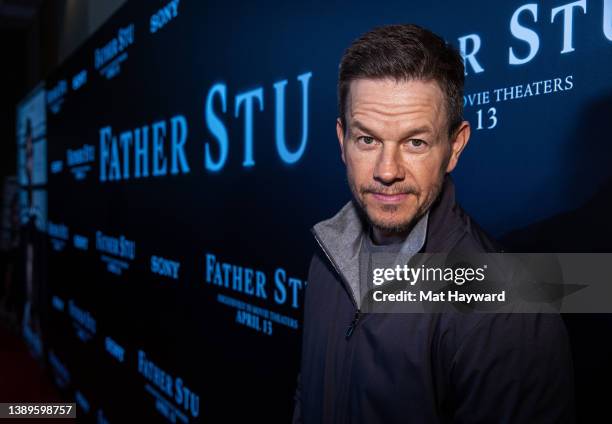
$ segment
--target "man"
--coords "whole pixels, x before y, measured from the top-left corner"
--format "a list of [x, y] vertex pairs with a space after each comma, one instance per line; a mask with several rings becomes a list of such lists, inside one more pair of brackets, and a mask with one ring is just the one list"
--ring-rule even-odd
[[332, 218], [315, 225], [312, 231], [319, 245], [310, 265], [305, 301], [301, 368], [295, 398], [294, 422], [319, 423], [549, 423], [573, 421], [573, 372], [567, 334], [559, 314], [481, 314], [435, 313], [407, 314], [363, 313], [361, 308], [369, 290], [362, 280], [365, 259], [377, 252], [432, 253], [457, 252], [497, 252], [499, 248], [456, 203], [453, 182], [448, 174], [455, 168], [470, 136], [470, 124], [462, 119], [464, 69], [460, 55], [440, 37], [416, 25], [395, 25], [376, 28], [357, 39], [345, 52], [339, 68], [339, 115], [336, 126], [340, 149], [353, 199]]

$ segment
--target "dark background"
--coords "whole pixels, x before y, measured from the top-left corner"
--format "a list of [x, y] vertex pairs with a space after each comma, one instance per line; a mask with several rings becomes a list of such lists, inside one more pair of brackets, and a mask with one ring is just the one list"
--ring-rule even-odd
[[[563, 39], [562, 14], [551, 22], [551, 9], [570, 2], [539, 2], [537, 23], [524, 13], [519, 22], [537, 32], [541, 49], [531, 62], [518, 66], [508, 65], [508, 48], [525, 57], [528, 45], [510, 34], [510, 17], [524, 2], [387, 2], [377, 7], [368, 2], [252, 3], [180, 0], [178, 16], [153, 35], [149, 30], [149, 18], [168, 2], [128, 2], [94, 32], [93, 27], [113, 10], [99, 10], [90, 2], [0, 2], [2, 12], [0, 46], [9, 66], [1, 66], [2, 175], [15, 175], [15, 106], [40, 79], [51, 89], [64, 79], [69, 87], [59, 114], [47, 110], [47, 162], [65, 161], [66, 150], [93, 144], [97, 157], [84, 181], [75, 179], [69, 169], [48, 176], [49, 220], [89, 239], [89, 251], [83, 252], [69, 244], [60, 253], [48, 246], [45, 273], [42, 363], [57, 382], [57, 369], [48, 364], [51, 351], [71, 374], [60, 393], [72, 400], [77, 390], [91, 405], [81, 416], [93, 421], [102, 414], [110, 421], [122, 421], [127, 413], [148, 420], [162, 420], [138, 370], [137, 350], [173, 377], [180, 377], [199, 397], [199, 419], [206, 422], [264, 419], [286, 423], [290, 416], [299, 355], [300, 332], [275, 324], [272, 336], [235, 323], [235, 310], [216, 301], [220, 293], [299, 319], [302, 309], [274, 302], [271, 289], [267, 301], [252, 298], [205, 283], [205, 253], [214, 253], [221, 261], [262, 270], [270, 280], [279, 266], [291, 276], [304, 280], [314, 244], [308, 230], [315, 222], [332, 216], [349, 198], [335, 137], [337, 65], [343, 51], [356, 36], [379, 24], [417, 22], [459, 46], [458, 37], [476, 33], [483, 43], [477, 57], [485, 72], [477, 73], [468, 66], [465, 94], [572, 75], [572, 90], [464, 109], [474, 133], [454, 176], [461, 204], [483, 227], [516, 252], [607, 252], [610, 238], [610, 146], [612, 99], [610, 42], [602, 32], [603, 2], [587, 1], [587, 13], [574, 9], [572, 44], [576, 51], [561, 54]], [[114, 135], [181, 114], [186, 117], [189, 173], [114, 182], [99, 182], [99, 129], [110, 124]], [[607, 416], [605, 388], [611, 376], [609, 335], [612, 323], [607, 315], [565, 315], [574, 354], [579, 423]], [[204, 144], [214, 140], [205, 123], [205, 101], [210, 88], [219, 81], [227, 85], [227, 113], [215, 104], [230, 136], [227, 165], [217, 174], [204, 169]], [[275, 83], [285, 79], [286, 137], [290, 148], [296, 148], [301, 135], [302, 91], [296, 76], [312, 71], [308, 92], [308, 139], [305, 153], [296, 164], [285, 164], [275, 151]], [[119, 74], [108, 80], [94, 68], [94, 53], [130, 23], [135, 25], [135, 35]], [[108, 272], [95, 245], [95, 231], [136, 241], [136, 257], [121, 277]], [[244, 168], [244, 109], [235, 117], [235, 95], [259, 87], [263, 88], [264, 110], [254, 109], [254, 168]], [[51, 307], [52, 296], [75, 303], [96, 319], [96, 332], [88, 342], [77, 337], [79, 325], [67, 314]], [[149, 261], [152, 254], [181, 262], [179, 281], [152, 274]], [[108, 336], [125, 348], [125, 361], [119, 364], [104, 348]], [[495, 128], [478, 130], [478, 109], [485, 117], [492, 106], [498, 120]], [[73, 76], [85, 68], [88, 82], [76, 91], [69, 86]]]

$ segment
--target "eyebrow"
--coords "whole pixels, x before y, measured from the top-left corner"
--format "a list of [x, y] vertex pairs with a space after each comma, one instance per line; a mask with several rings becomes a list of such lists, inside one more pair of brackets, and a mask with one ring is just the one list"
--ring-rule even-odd
[[[424, 125], [419, 127], [410, 129], [404, 136], [403, 139], [412, 135], [426, 133], [434, 133], [428, 125]], [[364, 124], [357, 120], [351, 122], [351, 124], [349, 128], [352, 129], [356, 128], [362, 131], [376, 136], [375, 131], [368, 129]]]

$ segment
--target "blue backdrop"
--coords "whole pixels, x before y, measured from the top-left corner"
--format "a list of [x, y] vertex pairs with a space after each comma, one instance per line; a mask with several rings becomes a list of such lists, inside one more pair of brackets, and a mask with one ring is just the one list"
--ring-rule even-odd
[[[465, 117], [472, 124], [472, 137], [454, 175], [461, 204], [484, 228], [514, 248], [529, 251], [606, 251], [608, 246], [612, 99], [612, 0], [553, 1], [373, 2], [256, 2], [172, 0], [127, 3], [47, 79], [48, 205], [49, 234], [47, 356], [58, 385], [77, 400], [81, 416], [100, 422], [123, 421], [127, 413], [143, 419], [177, 422], [260, 419], [288, 422], [299, 358], [301, 311], [307, 268], [314, 246], [309, 229], [315, 222], [332, 216], [350, 197], [335, 135], [337, 66], [344, 49], [360, 34], [378, 25], [412, 22], [427, 27], [461, 49], [466, 63]], [[601, 318], [587, 325], [608, 328], [608, 322]]]

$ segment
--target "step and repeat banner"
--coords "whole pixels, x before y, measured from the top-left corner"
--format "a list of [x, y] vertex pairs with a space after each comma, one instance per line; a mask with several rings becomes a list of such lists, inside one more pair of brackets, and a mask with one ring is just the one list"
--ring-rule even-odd
[[262, 419], [272, 422], [290, 421], [300, 348], [302, 306], [314, 241], [308, 229], [316, 222], [332, 216], [350, 197], [335, 135], [337, 68], [344, 49], [360, 34], [378, 25], [413, 22], [432, 29], [462, 50], [466, 63], [465, 117], [472, 123], [472, 138], [455, 175], [460, 201], [482, 226], [497, 236], [581, 207], [598, 193], [610, 177], [609, 111], [612, 100], [612, 1], [405, 2], [255, 2], [171, 0], [127, 3], [46, 80], [48, 203], [48, 254], [46, 358], [59, 386], [76, 399], [81, 417], [100, 423], [125, 421], [127, 416], [147, 422], [237, 422]]

